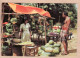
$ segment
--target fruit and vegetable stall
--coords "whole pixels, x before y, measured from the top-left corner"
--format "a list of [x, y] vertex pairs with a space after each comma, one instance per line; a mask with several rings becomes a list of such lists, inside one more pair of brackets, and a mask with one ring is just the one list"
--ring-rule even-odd
[[[30, 18], [29, 22], [31, 26], [31, 34], [30, 39], [31, 37], [31, 42], [27, 41], [28, 42], [21, 42], [21, 37], [20, 39], [18, 34], [19, 34], [20, 25], [22, 21], [22, 20], [19, 19], [24, 18], [25, 14], [13, 13], [3, 13], [2, 16], [3, 14], [2, 18], [3, 16], [2, 20], [3, 22], [2, 25], [2, 38], [1, 40], [2, 44], [1, 42], [2, 49], [1, 47], [2, 51], [2, 55], [5, 56], [5, 55], [8, 56], [8, 55], [10, 56], [14, 55], [12, 56], [26, 56], [24, 55], [28, 56], [32, 56], [30, 55], [37, 56], [55, 56], [59, 54], [61, 49], [61, 43], [59, 41], [61, 29], [61, 25], [60, 23], [56, 23], [55, 25], [53, 24], [54, 18], [50, 17], [52, 18], [44, 16], [37, 14], [29, 14]], [[7, 14], [9, 18], [5, 20], [8, 20], [8, 22], [3, 21], [4, 20], [5, 17], [4, 16]], [[10, 16], [11, 15], [13, 16]]]

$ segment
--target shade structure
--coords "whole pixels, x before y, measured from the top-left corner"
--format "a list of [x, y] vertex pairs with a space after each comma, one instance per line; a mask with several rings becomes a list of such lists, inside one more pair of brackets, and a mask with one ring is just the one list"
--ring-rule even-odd
[[14, 12], [24, 14], [36, 14], [37, 13], [43, 16], [51, 17], [50, 13], [47, 11], [46, 11], [43, 9], [31, 6], [25, 6], [12, 3], [8, 3], [10, 7], [11, 7]]

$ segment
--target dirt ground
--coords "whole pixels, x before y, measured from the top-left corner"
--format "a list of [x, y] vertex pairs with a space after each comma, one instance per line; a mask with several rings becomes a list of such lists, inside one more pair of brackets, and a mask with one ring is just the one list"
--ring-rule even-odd
[[70, 30], [71, 33], [72, 31], [73, 35], [71, 36], [71, 40], [68, 40], [68, 50], [69, 54], [67, 55], [61, 55], [61, 52], [58, 56], [57, 54], [57, 57], [62, 56], [76, 56], [77, 54], [77, 30], [75, 28], [74, 30]]

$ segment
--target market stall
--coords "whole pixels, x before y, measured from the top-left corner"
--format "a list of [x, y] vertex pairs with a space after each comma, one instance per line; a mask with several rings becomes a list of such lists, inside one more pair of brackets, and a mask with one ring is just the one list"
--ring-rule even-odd
[[[42, 47], [44, 48], [40, 48], [41, 49], [43, 49], [43, 51], [48, 52], [49, 52], [50, 55], [47, 56], [50, 56], [54, 52], [53, 49], [57, 49], [57, 53], [56, 51], [55, 54], [58, 54], [60, 51], [60, 43], [57, 43], [57, 39], [56, 41], [55, 39], [59, 38], [60, 28], [61, 27], [57, 26], [59, 27], [53, 26], [53, 19], [55, 19], [51, 17], [49, 13], [50, 12], [45, 11], [42, 9], [34, 7], [29, 6], [27, 7], [28, 6], [25, 7], [21, 5], [10, 3], [8, 3], [11, 8], [11, 10], [12, 8], [14, 12], [15, 12], [17, 13], [2, 13], [3, 16], [7, 14], [9, 17], [8, 18], [8, 22], [4, 22], [3, 24], [6, 28], [6, 32], [3, 32], [3, 26], [2, 29], [2, 41], [9, 43], [8, 44], [8, 49], [10, 45], [11, 50], [11, 54], [14, 56], [18, 56], [17, 52], [13, 50], [16, 50], [16, 46], [20, 46], [21, 47], [17, 47], [21, 49], [21, 54], [24, 56], [28, 54], [30, 54], [28, 56], [32, 55], [31, 54], [31, 50], [32, 50], [34, 57], [36, 53], [39, 53], [39, 48], [40, 46], [36, 45], [38, 44], [40, 44], [43, 42], [40, 43], [40, 38], [44, 39], [45, 45], [45, 46], [49, 47], [47, 46], [51, 46], [47, 49], [46, 50], [43, 45]], [[32, 27], [31, 32], [32, 32], [31, 35], [31, 39], [34, 40], [33, 42], [24, 42], [22, 43], [20, 39], [21, 38], [16, 38], [15, 36], [17, 35], [18, 37], [18, 35], [14, 33], [19, 32], [19, 27], [16, 26], [16, 24], [18, 21], [18, 16], [23, 15], [24, 16], [26, 14], [30, 14], [28, 15], [35, 17], [33, 18], [31, 17], [32, 21], [29, 22], [32, 22], [31, 27]], [[35, 33], [37, 37], [36, 37], [38, 41], [37, 42], [37, 44], [36, 43], [35, 45], [34, 39], [35, 35]], [[40, 14], [37, 19], [36, 21], [35, 18], [36, 20], [35, 16], [32, 15], [34, 14], [38, 14], [36, 13]], [[9, 15], [14, 15], [15, 18], [14, 18]], [[54, 45], [59, 46], [55, 48], [54, 46], [53, 48]], [[47, 40], [48, 36], [50, 38], [51, 39]], [[39, 54], [37, 54], [37, 56], [42, 56]], [[2, 17], [2, 22], [4, 18], [5, 17]], [[29, 53], [26, 52], [28, 49]], [[3, 8], [3, 12], [4, 12], [4, 6]], [[25, 9], [25, 11], [21, 11], [24, 9]], [[47, 50], [52, 49], [49, 51]], [[42, 52], [40, 52], [44, 54], [43, 55], [45, 54]], [[3, 43], [2, 46], [4, 46]], [[29, 9], [31, 10], [26, 10]], [[53, 39], [54, 36], [54, 41]], [[57, 24], [59, 25], [61, 24]], [[42, 39], [41, 41], [43, 41]], [[54, 56], [53, 54], [52, 56]], [[37, 22], [39, 23], [36, 23]]]

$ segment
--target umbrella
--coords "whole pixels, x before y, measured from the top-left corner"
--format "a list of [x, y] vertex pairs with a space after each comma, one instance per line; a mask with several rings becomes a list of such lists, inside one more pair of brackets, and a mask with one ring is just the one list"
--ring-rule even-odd
[[8, 22], [4, 22], [3, 24], [8, 24]]
[[10, 7], [11, 7], [14, 12], [24, 14], [36, 14], [37, 13], [43, 16], [51, 17], [50, 13], [47, 11], [43, 10], [43, 9], [31, 6], [25, 6], [12, 3], [8, 3]]

